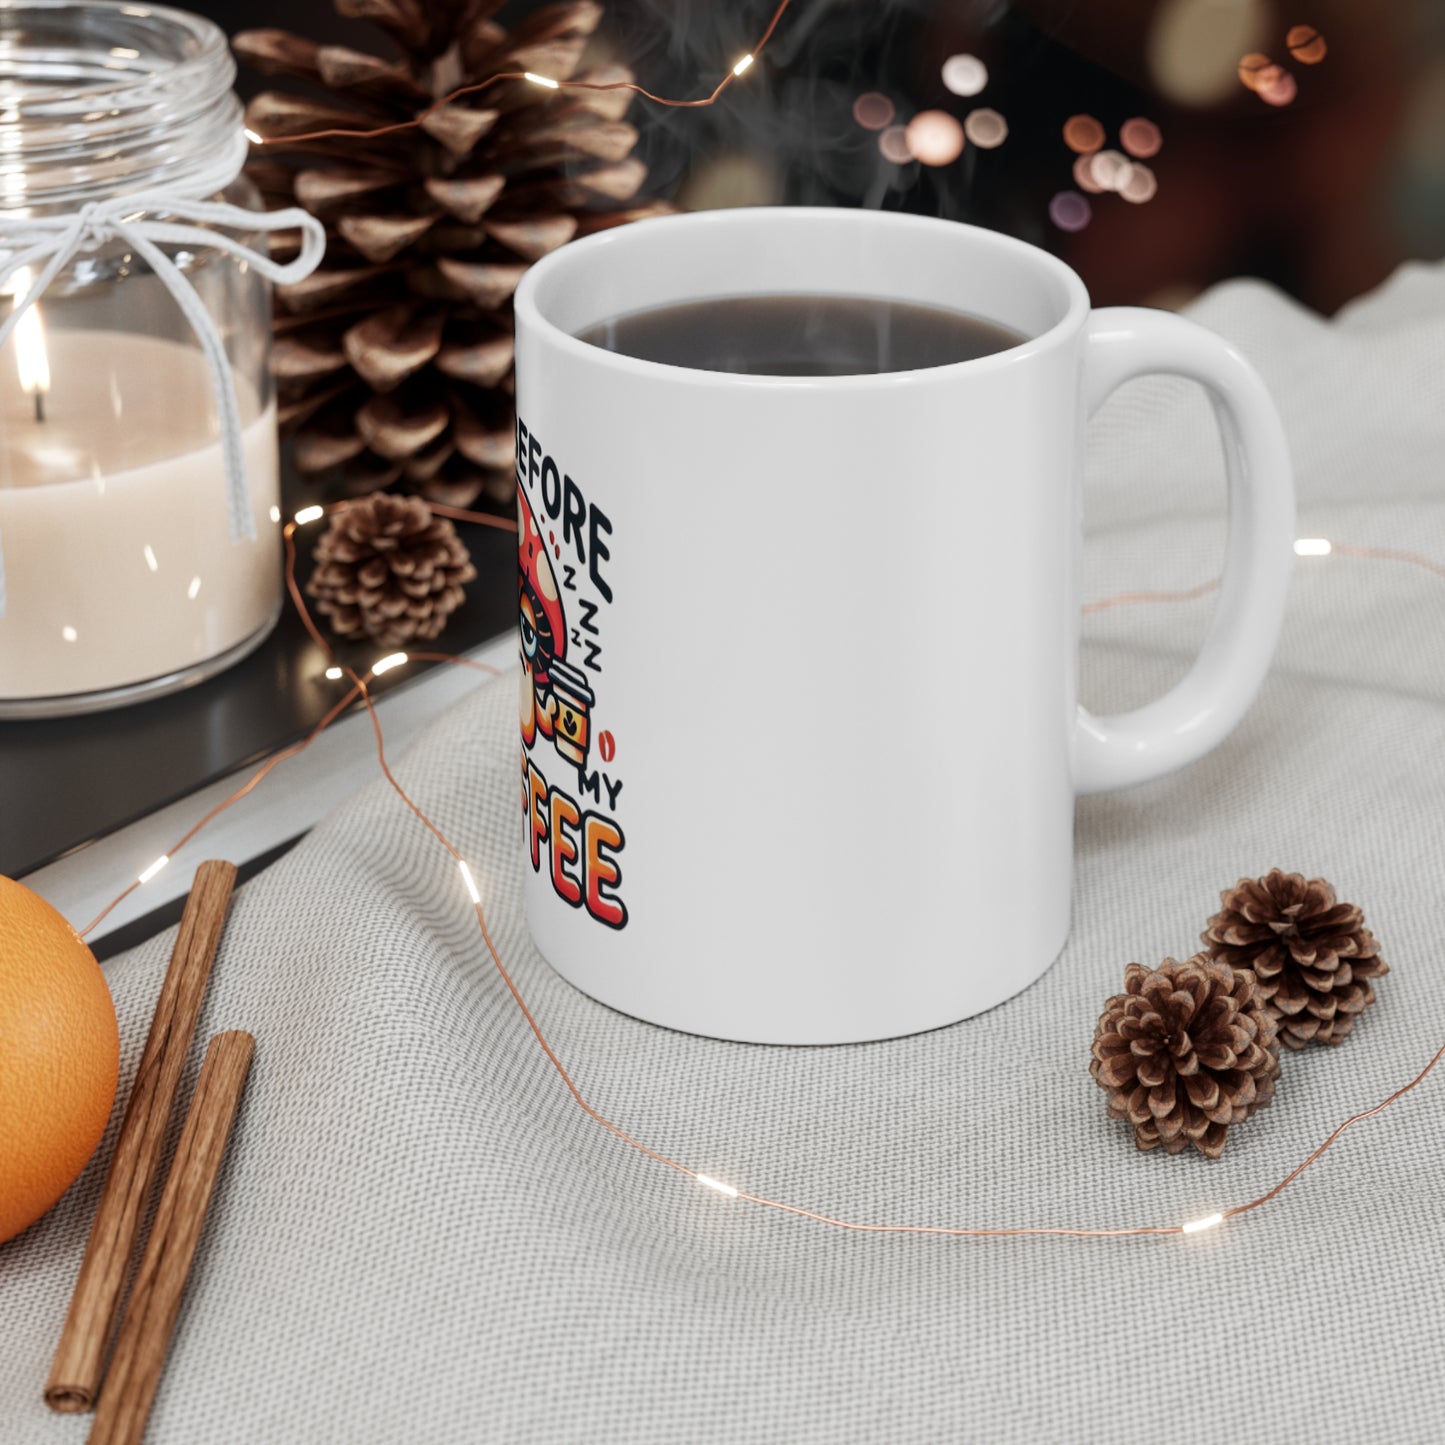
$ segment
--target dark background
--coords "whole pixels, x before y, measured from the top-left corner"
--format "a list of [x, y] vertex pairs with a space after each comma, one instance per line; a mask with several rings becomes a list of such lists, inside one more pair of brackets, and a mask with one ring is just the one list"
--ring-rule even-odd
[[[628, 117], [643, 132], [639, 152], [652, 168], [648, 190], [691, 208], [776, 201], [875, 206], [951, 216], [1007, 231], [1060, 253], [1082, 273], [1097, 303], [1179, 304], [1223, 276], [1250, 274], [1271, 280], [1326, 313], [1382, 280], [1401, 259], [1445, 254], [1445, 4], [1438, 0], [967, 0], [794, 0], [763, 60], [712, 109], [675, 112], [637, 101]], [[677, 97], [702, 94], [759, 36], [776, 0], [610, 0], [598, 42], [656, 92]], [[1162, 130], [1157, 196], [1140, 206], [1108, 194], [1092, 198], [1092, 223], [1071, 235], [1050, 222], [1049, 199], [1074, 185], [1062, 123], [1081, 111], [1099, 118], [1115, 146], [1121, 121], [1144, 115]], [[999, 150], [969, 148], [952, 164], [937, 168], [888, 162], [851, 113], [855, 97], [870, 90], [889, 96], [902, 123], [919, 110], [939, 107], [962, 119], [978, 104], [1001, 111], [1011, 132]], [[381, 54], [388, 44], [372, 26], [338, 17], [327, 0], [190, 0], [226, 28], [281, 26]], [[1238, 58], [1260, 50], [1292, 72], [1298, 95], [1284, 107], [1270, 106], [1238, 81]], [[950, 95], [939, 75], [944, 59], [962, 51], [986, 61], [990, 84], [975, 99]], [[1317, 27], [1328, 49], [1312, 66], [1291, 59], [1285, 36], [1300, 23]], [[519, 0], [498, 12], [503, 22], [541, 7]], [[243, 73], [240, 88], [250, 94], [260, 83]]]

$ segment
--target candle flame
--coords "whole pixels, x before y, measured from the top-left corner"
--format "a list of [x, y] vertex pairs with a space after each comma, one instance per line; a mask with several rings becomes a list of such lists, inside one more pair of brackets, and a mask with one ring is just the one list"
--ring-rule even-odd
[[[49, 391], [51, 382], [43, 323], [40, 307], [38, 303], [31, 305], [20, 318], [13, 335], [20, 385], [25, 396], [41, 398]], [[29, 267], [22, 267], [13, 274], [8, 293], [18, 301], [29, 293], [33, 283], [33, 276]]]

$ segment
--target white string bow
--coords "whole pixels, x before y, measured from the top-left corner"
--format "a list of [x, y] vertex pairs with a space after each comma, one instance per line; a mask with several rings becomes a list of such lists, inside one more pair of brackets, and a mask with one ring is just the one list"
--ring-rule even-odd
[[[297, 207], [258, 213], [227, 203], [197, 200], [160, 190], [115, 196], [86, 204], [73, 214], [50, 217], [0, 216], [0, 250], [8, 253], [0, 264], [0, 292], [16, 272], [38, 264], [40, 272], [0, 326], [1, 351], [21, 318], [74, 258], [119, 238], [144, 259], [172, 296], [197, 338], [212, 372], [218, 411], [232, 541], [255, 540], [256, 534], [242, 445], [242, 426], [233, 377], [221, 337], [196, 288], [162, 246], [215, 249], [239, 259], [274, 284], [292, 284], [312, 274], [325, 252], [325, 231], [319, 220]], [[246, 232], [300, 229], [302, 248], [294, 259], [282, 265], [217, 228]], [[0, 546], [0, 619], [5, 616], [6, 596], [3, 550]], [[153, 215], [166, 215], [166, 220], [148, 219]]]

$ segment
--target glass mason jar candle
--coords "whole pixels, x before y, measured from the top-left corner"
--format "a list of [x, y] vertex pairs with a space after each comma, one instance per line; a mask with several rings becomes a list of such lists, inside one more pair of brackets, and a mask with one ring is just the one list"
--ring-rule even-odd
[[5, 586], [0, 626], [0, 717], [61, 715], [119, 705], [189, 686], [239, 659], [264, 641], [281, 607], [276, 407], [269, 373], [270, 277], [280, 270], [251, 248], [260, 232], [235, 234], [240, 217], [215, 205], [257, 210], [258, 195], [240, 173], [247, 151], [229, 46], [215, 24], [173, 9], [101, 0], [8, 0], [0, 9], [0, 267], [37, 253], [0, 285], [0, 323], [14, 322], [0, 355], [0, 540]]

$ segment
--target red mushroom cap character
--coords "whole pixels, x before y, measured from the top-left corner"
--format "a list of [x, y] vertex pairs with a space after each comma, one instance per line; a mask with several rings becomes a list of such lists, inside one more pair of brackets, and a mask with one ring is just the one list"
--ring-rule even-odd
[[548, 554], [548, 544], [529, 505], [519, 491], [518, 496], [518, 521], [520, 588], [524, 628], [524, 651], [527, 643], [526, 628], [529, 622], [543, 644], [527, 654], [534, 674], [540, 680], [546, 680], [550, 661], [566, 657], [566, 624], [555, 575]]
[[566, 624], [555, 576], [541, 529], [522, 493], [518, 491], [519, 587], [519, 636], [523, 663], [521, 707], [521, 726], [524, 740], [529, 748], [539, 731], [545, 736], [552, 736], [552, 718], [556, 705], [550, 676], [552, 664], [566, 656]]

